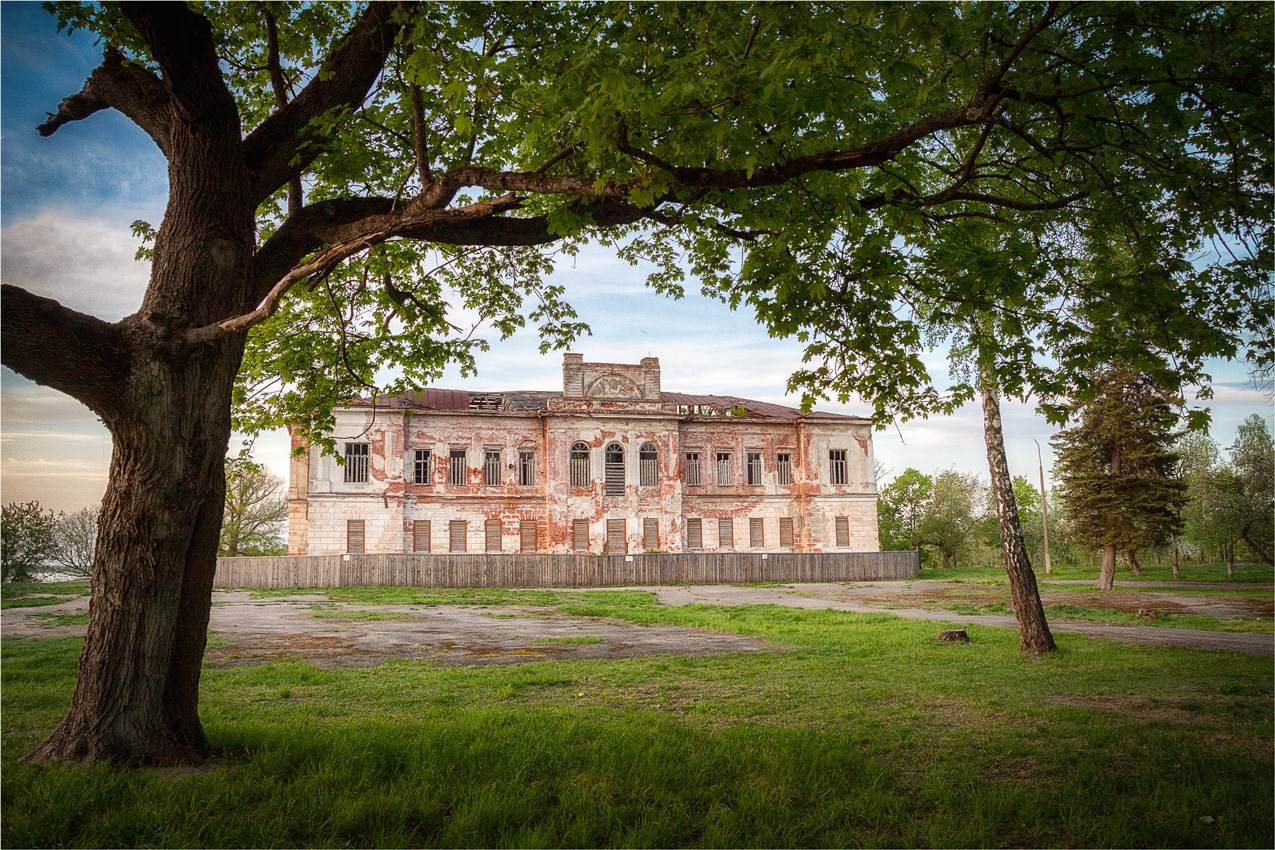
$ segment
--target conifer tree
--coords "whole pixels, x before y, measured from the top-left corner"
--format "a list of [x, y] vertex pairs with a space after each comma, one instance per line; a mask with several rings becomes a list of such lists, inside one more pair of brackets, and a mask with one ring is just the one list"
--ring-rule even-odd
[[1077, 424], [1054, 437], [1058, 465], [1059, 497], [1072, 521], [1072, 529], [1083, 542], [1104, 549], [1098, 587], [1101, 591], [1112, 589], [1117, 552], [1127, 554], [1133, 576], [1138, 574], [1137, 550], [1156, 544], [1180, 529], [1179, 511], [1185, 500], [1185, 485], [1177, 475], [1178, 455], [1170, 448], [1177, 436], [1176, 394], [1125, 367], [1116, 364], [1095, 376], [1092, 392], [1072, 401], [1069, 418]]

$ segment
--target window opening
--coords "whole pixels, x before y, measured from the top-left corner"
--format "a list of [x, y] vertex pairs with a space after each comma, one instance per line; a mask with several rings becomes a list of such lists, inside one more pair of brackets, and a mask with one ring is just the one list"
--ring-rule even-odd
[[843, 485], [847, 483], [847, 451], [843, 449], [839, 450], [830, 450], [829, 456], [830, 460], [830, 483], [836, 485]]
[[686, 548], [696, 550], [702, 548], [702, 520], [698, 518], [691, 518], [686, 520]]
[[485, 523], [485, 552], [500, 552], [502, 543], [501, 532], [502, 534], [502, 522], [498, 520], [487, 520]]
[[625, 484], [625, 477], [623, 449], [617, 442], [607, 445], [605, 452], [605, 494], [609, 496], [624, 496]]
[[759, 549], [764, 548], [764, 519], [760, 518], [750, 518], [749, 526], [750, 538], [750, 548]]
[[428, 449], [416, 449], [414, 455], [414, 483], [418, 485], [426, 485], [431, 484], [433, 479], [432, 458], [432, 452]]
[[646, 442], [640, 448], [639, 454], [640, 466], [640, 486], [645, 487], [658, 486], [658, 449], [652, 442]]
[[659, 526], [658, 519], [654, 518], [644, 518], [643, 535], [643, 548], [646, 550], [655, 550], [659, 548]]
[[538, 532], [536, 520], [524, 520], [520, 522], [520, 551], [526, 553], [531, 553], [536, 552]]
[[731, 549], [734, 547], [733, 538], [733, 520], [730, 518], [721, 518], [719, 521], [719, 549]]
[[731, 457], [730, 453], [724, 453], [720, 452], [716, 454], [716, 471], [717, 485], [723, 487], [732, 485], [731, 462]]
[[573, 550], [579, 552], [588, 552], [588, 540], [589, 532], [587, 520], [577, 519], [573, 521], [572, 530]]
[[777, 464], [776, 462], [778, 484], [782, 486], [790, 486], [792, 482], [791, 454], [787, 453], [777, 453]]
[[361, 554], [365, 552], [364, 520], [347, 520], [347, 552], [353, 554]]
[[449, 485], [454, 486], [465, 486], [467, 483], [467, 472], [466, 451], [463, 449], [454, 449], [450, 451], [449, 464]]
[[570, 453], [570, 487], [589, 487], [589, 446], [583, 442], [577, 442], [572, 445]]
[[838, 516], [835, 521], [836, 547], [849, 547], [850, 543], [849, 536], [848, 517]]
[[520, 486], [534, 486], [535, 482], [535, 451], [521, 451], [519, 454], [519, 482]]
[[413, 551], [427, 553], [431, 551], [431, 545], [430, 522], [425, 520], [417, 520], [413, 522]]
[[460, 520], [454, 520], [449, 523], [449, 551], [455, 553], [464, 553], [466, 549], [467, 526], [466, 521]]
[[489, 486], [497, 486], [501, 484], [501, 472], [500, 468], [501, 458], [501, 453], [498, 451], [486, 451], [484, 455], [484, 485]]
[[697, 486], [701, 484], [700, 465], [700, 452], [687, 452], [685, 455], [685, 484], [689, 486]]
[[344, 481], [348, 483], [366, 483], [368, 479], [369, 451], [369, 443], [346, 443], [344, 456], [345, 462]]
[[747, 483], [751, 486], [760, 486], [762, 483], [762, 457], [760, 453], [750, 452], [747, 455]]
[[794, 547], [794, 522], [792, 518], [780, 518], [779, 522], [780, 534], [780, 548], [790, 549]]
[[620, 554], [625, 554], [627, 550], [626, 543], [626, 521], [622, 519], [607, 519], [606, 524], [606, 553], [611, 555]]

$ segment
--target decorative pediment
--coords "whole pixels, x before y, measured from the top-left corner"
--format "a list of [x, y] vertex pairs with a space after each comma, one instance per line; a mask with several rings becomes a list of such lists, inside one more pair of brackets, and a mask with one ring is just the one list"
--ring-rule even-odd
[[590, 382], [585, 392], [585, 396], [591, 398], [632, 399], [640, 399], [643, 395], [642, 389], [632, 380], [620, 374], [611, 373], [602, 375]]

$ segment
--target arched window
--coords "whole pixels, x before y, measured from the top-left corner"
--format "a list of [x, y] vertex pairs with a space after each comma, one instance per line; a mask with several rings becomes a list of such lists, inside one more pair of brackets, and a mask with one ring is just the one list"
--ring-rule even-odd
[[583, 442], [576, 442], [571, 446], [570, 455], [570, 487], [589, 487], [589, 446]]
[[639, 449], [640, 471], [640, 487], [653, 487], [658, 485], [658, 451], [656, 445], [650, 442], [646, 442]]
[[619, 443], [612, 443], [606, 446], [604, 457], [605, 465], [605, 494], [611, 496], [619, 496], [624, 495], [625, 487], [625, 474], [623, 450]]

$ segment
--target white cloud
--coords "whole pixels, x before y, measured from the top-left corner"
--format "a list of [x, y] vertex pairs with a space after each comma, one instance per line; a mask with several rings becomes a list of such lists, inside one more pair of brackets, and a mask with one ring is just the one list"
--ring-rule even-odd
[[101, 219], [84, 217], [62, 210], [46, 209], [34, 216], [6, 226], [0, 232], [3, 282], [21, 287], [36, 294], [55, 299], [67, 307], [112, 321], [134, 312], [140, 305], [149, 277], [149, 263], [134, 259], [138, 241], [126, 227]]

